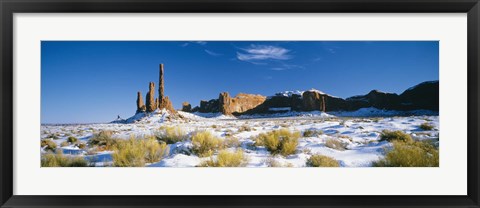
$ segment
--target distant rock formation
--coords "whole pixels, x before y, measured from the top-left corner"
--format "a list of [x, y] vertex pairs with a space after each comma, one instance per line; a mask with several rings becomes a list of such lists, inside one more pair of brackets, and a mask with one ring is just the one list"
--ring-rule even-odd
[[219, 110], [222, 114], [226, 115], [230, 115], [232, 114], [231, 105], [232, 100], [228, 92], [223, 92], [219, 94]]
[[302, 95], [302, 106], [304, 111], [312, 111], [316, 110], [321, 111], [325, 111], [325, 100], [323, 96], [323, 94], [321, 94], [317, 91], [305, 91]]
[[185, 112], [190, 112], [192, 111], [192, 107], [190, 103], [186, 102], [183, 102], [182, 104], [182, 108], [181, 110]]
[[402, 106], [407, 110], [420, 109], [427, 109], [437, 111], [439, 110], [439, 81], [431, 81], [429, 82], [424, 82], [417, 85], [408, 89], [401, 94], [400, 93], [400, 98]]
[[136, 105], [137, 103], [137, 109], [136, 113], [146, 112], [144, 111], [146, 111], [146, 107], [143, 101], [143, 98], [141, 92], [139, 92], [141, 91], [137, 92], [137, 100]]
[[204, 113], [213, 113], [220, 112], [226, 115], [234, 115], [264, 113], [275, 113], [283, 111], [321, 111], [325, 112], [334, 111], [354, 111], [363, 108], [374, 107], [379, 109], [392, 110], [426, 110], [439, 111], [439, 82], [436, 81], [422, 83], [407, 90], [400, 95], [393, 93], [387, 93], [376, 90], [372, 90], [368, 94], [350, 97], [346, 99], [340, 98], [326, 94], [317, 90], [311, 90], [296, 94], [292, 93], [280, 93], [268, 98], [260, 95], [245, 94], [241, 93], [232, 99], [227, 91], [220, 93], [219, 98], [207, 101], [203, 100], [200, 102], [200, 106], [192, 109], [193, 112], [198, 111]]
[[228, 109], [229, 112], [233, 114], [240, 114], [245, 112], [251, 109], [253, 109], [264, 103], [267, 98], [267, 97], [260, 95], [251, 94], [239, 93], [239, 94], [234, 97], [235, 98], [230, 98], [230, 102], [227, 104], [230, 104], [223, 107], [226, 109]]
[[219, 112], [219, 100], [217, 99], [211, 99], [213, 100], [205, 101], [207, 100], [202, 100], [200, 101], [200, 105], [198, 111], [202, 113], [215, 113]]
[[148, 112], [152, 112], [156, 110], [157, 108], [155, 97], [155, 91], [154, 93], [155, 86], [154, 82], [150, 82], [149, 85], [149, 90], [146, 96], [146, 111]]

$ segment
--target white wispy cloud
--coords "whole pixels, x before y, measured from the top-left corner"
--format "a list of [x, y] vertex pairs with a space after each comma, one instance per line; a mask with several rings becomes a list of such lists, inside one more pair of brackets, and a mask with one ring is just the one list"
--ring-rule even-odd
[[251, 62], [254, 61], [275, 60], [287, 60], [292, 58], [293, 57], [289, 54], [290, 50], [280, 47], [268, 45], [251, 45], [247, 48], [241, 50], [244, 52], [237, 52], [237, 59], [243, 61]]
[[186, 47], [190, 45], [190, 43], [193, 43], [204, 46], [208, 43], [205, 41], [189, 41], [191, 42], [186, 42], [180, 45], [182, 47]]
[[221, 56], [224, 54], [216, 53], [215, 52], [205, 49], [204, 51], [208, 54], [212, 56]]
[[208, 43], [205, 41], [193, 41], [196, 43], [200, 45], [205, 45]]

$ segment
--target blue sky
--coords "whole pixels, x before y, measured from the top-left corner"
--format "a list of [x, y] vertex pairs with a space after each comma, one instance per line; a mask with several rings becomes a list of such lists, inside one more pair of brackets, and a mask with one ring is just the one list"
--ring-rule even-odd
[[136, 109], [136, 92], [141, 91], [144, 97], [148, 89], [148, 83], [152, 81], [158, 86], [158, 70], [160, 62], [165, 65], [165, 92], [171, 99], [175, 108], [180, 108], [183, 101], [189, 101], [194, 107], [202, 100], [217, 98], [220, 92], [227, 91], [233, 96], [241, 92], [266, 95], [288, 90], [306, 90], [314, 88], [333, 95], [344, 98], [367, 93], [373, 89], [399, 94], [408, 88], [421, 82], [439, 79], [439, 42], [433, 41], [207, 41], [42, 41], [41, 54], [41, 123], [76, 123], [107, 122], [115, 119], [118, 114], [124, 118], [132, 116]]

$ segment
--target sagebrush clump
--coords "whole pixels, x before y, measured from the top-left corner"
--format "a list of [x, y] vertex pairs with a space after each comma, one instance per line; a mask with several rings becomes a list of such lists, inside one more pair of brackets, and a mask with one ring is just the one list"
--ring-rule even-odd
[[49, 139], [43, 139], [45, 140], [41, 140], [41, 148], [42, 148], [46, 151], [50, 151], [54, 152], [56, 150], [57, 146], [57, 144], [53, 141]]
[[268, 166], [266, 167], [282, 167], [282, 164], [276, 160], [274, 159], [276, 158], [270, 157], [266, 159], [265, 159], [264, 163]]
[[187, 135], [183, 129], [177, 126], [164, 126], [160, 127], [159, 131], [155, 133], [156, 138], [160, 141], [166, 142], [168, 144], [172, 144], [183, 141], [187, 139]]
[[220, 151], [216, 157], [217, 158], [213, 158], [213, 157], [206, 161], [200, 164], [200, 166], [205, 167], [242, 167], [246, 166], [248, 162], [248, 158], [245, 155], [243, 151], [239, 149], [238, 151], [232, 152], [225, 150]]
[[292, 155], [290, 154], [295, 154], [298, 143], [298, 139], [300, 138], [300, 132], [291, 132], [286, 129], [281, 129], [279, 130], [275, 130], [267, 133], [263, 133], [257, 136], [255, 143], [256, 146], [263, 146], [273, 155], [279, 154], [285, 156]]
[[306, 166], [309, 167], [339, 167], [339, 162], [334, 159], [330, 157], [322, 155], [316, 154], [317, 155], [312, 155], [311, 157], [307, 159]]
[[78, 141], [78, 139], [76, 137], [70, 136], [67, 138], [67, 142], [72, 143], [72, 144]]
[[89, 139], [88, 144], [92, 146], [99, 146], [103, 148], [101, 149], [109, 150], [113, 148], [113, 146], [117, 144], [118, 140], [113, 138], [112, 137], [113, 132], [111, 131], [101, 131], [98, 133], [93, 135], [93, 137]]
[[413, 142], [413, 141], [412, 137], [408, 134], [407, 134], [402, 131], [395, 131], [383, 130], [380, 135], [380, 141], [386, 141], [390, 142], [395, 141], [400, 141], [409, 143]]
[[420, 141], [410, 142], [410, 143], [399, 141], [393, 141], [393, 148], [387, 152], [384, 158], [371, 164], [375, 167], [439, 167], [439, 152], [437, 148], [428, 142]]
[[192, 152], [197, 155], [201, 157], [210, 156], [217, 151], [223, 147], [222, 142], [222, 140], [218, 138], [208, 131], [204, 131], [202, 132], [198, 132], [192, 136]]
[[323, 134], [323, 131], [319, 130], [312, 129], [308, 129], [303, 132], [303, 137], [315, 137]]
[[131, 138], [128, 140], [122, 141], [115, 144], [113, 148], [114, 153], [112, 155], [113, 162], [113, 166], [120, 167], [141, 167], [145, 166], [146, 161], [145, 157], [147, 153], [146, 150], [140, 140], [135, 139]]
[[113, 165], [117, 167], [140, 167], [145, 166], [145, 163], [150, 163], [159, 162], [163, 157], [167, 155], [169, 151], [168, 144], [158, 142], [155, 137], [140, 138], [136, 138], [132, 137], [128, 140], [124, 140], [117, 142], [113, 148], [114, 153], [112, 155]]
[[421, 129], [424, 130], [429, 131], [433, 129], [434, 127], [434, 126], [426, 122], [427, 123], [422, 123], [420, 126]]
[[340, 139], [331, 138], [326, 140], [325, 145], [326, 146], [330, 148], [338, 150], [343, 151], [347, 149], [347, 143], [341, 141]]
[[56, 154], [52, 153], [42, 154], [41, 159], [41, 167], [86, 167], [90, 166], [88, 161], [86, 161], [83, 157], [79, 156], [70, 157], [64, 156], [60, 151]]
[[152, 163], [157, 162], [163, 159], [169, 152], [169, 148], [167, 144], [162, 142], [159, 142], [153, 137], [143, 140], [143, 142], [146, 150], [146, 154], [145, 158], [147, 163]]

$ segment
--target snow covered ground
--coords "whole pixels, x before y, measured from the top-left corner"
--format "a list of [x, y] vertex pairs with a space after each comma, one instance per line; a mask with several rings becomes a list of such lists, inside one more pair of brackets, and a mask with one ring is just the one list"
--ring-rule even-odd
[[[219, 114], [208, 114], [179, 112], [182, 118], [174, 118], [163, 112], [159, 112], [149, 115], [138, 115], [127, 123], [92, 124], [72, 125], [41, 125], [41, 139], [51, 139], [55, 142], [65, 155], [79, 155], [96, 162], [95, 166], [108, 166], [112, 164], [111, 151], [92, 152], [88, 147], [81, 149], [75, 145], [64, 145], [69, 135], [78, 138], [81, 143], [86, 143], [94, 134], [104, 130], [109, 130], [113, 132], [113, 137], [117, 139], [127, 139], [132, 136], [142, 136], [151, 135], [162, 126], [178, 126], [190, 135], [196, 131], [207, 130], [222, 139], [233, 136], [239, 140], [240, 146], [248, 158], [248, 167], [267, 167], [269, 162], [274, 160], [283, 166], [294, 167], [305, 167], [306, 160], [313, 154], [322, 154], [336, 159], [342, 167], [369, 167], [372, 162], [380, 159], [385, 153], [385, 149], [392, 145], [385, 141], [379, 143], [379, 135], [382, 130], [401, 130], [418, 140], [439, 138], [439, 118], [437, 113], [424, 111], [420, 112], [403, 112], [387, 111], [371, 108], [367, 108], [352, 112], [336, 112], [327, 114], [323, 112], [291, 112], [266, 115], [242, 116], [238, 118]], [[287, 129], [302, 133], [297, 149], [296, 154], [285, 157], [281, 156], [271, 156], [264, 147], [253, 147], [256, 135], [278, 129]], [[169, 145], [170, 154], [159, 162], [152, 164], [147, 164], [148, 167], [195, 167], [210, 157], [200, 158], [183, 150], [187, 149], [192, 145], [189, 140]], [[328, 139], [337, 139], [346, 145], [344, 150], [333, 149], [324, 145]], [[433, 130], [424, 131], [419, 126], [424, 123], [428, 123], [434, 126]], [[302, 136], [307, 129], [322, 133], [311, 136]], [[249, 127], [246, 131], [245, 126]]]

